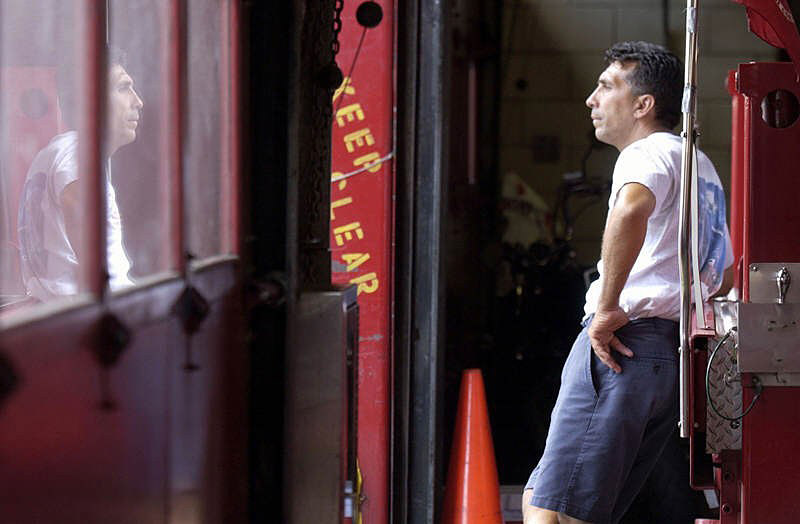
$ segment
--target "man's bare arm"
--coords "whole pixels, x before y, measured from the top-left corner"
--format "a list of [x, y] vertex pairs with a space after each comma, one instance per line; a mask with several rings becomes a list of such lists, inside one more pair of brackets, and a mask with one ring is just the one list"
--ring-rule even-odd
[[597, 308], [589, 330], [589, 336], [593, 349], [600, 360], [616, 372], [621, 372], [621, 368], [611, 355], [611, 349], [615, 350], [629, 357], [633, 356], [632, 351], [621, 343], [613, 333], [628, 322], [627, 316], [619, 306], [619, 297], [642, 247], [646, 235], [648, 220], [655, 207], [656, 201], [652, 192], [642, 184], [628, 183], [620, 189], [614, 206], [610, 213], [603, 237], [601, 256], [603, 264], [603, 274], [601, 282], [601, 290]]

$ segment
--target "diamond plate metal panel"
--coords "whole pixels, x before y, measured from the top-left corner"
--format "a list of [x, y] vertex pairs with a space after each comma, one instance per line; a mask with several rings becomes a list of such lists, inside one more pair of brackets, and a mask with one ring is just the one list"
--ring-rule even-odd
[[[742, 411], [742, 391], [740, 377], [738, 372], [734, 350], [734, 341], [730, 340], [717, 351], [709, 373], [709, 395], [718, 411], [728, 417], [738, 417]], [[736, 450], [741, 449], [741, 428], [740, 424], [731, 425], [731, 422], [719, 417], [708, 404], [706, 423], [707, 436], [706, 445], [706, 453], [718, 453], [724, 450]], [[713, 347], [718, 343], [719, 339], [712, 339]]]

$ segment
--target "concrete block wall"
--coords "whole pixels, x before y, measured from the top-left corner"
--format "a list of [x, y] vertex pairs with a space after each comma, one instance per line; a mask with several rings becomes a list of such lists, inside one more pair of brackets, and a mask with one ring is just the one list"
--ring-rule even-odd
[[[578, 170], [593, 128], [584, 102], [603, 67], [602, 52], [617, 40], [647, 40], [667, 46], [683, 59], [685, 20], [685, 1], [668, 0], [668, 31], [663, 30], [664, 7], [660, 0], [504, 0], [503, 77], [500, 123], [500, 172], [515, 170], [549, 203], [554, 204], [558, 187], [564, 173]], [[744, 7], [727, 0], [700, 0], [700, 61], [698, 69], [700, 144], [715, 164], [724, 184], [728, 187], [730, 178], [730, 99], [725, 86], [727, 71], [746, 61], [776, 60], [778, 51], [748, 32]], [[581, 263], [592, 264], [599, 258], [600, 239], [606, 211], [605, 202], [588, 209], [577, 222], [573, 243]], [[615, 150], [594, 150], [590, 159], [589, 174], [610, 176], [617, 155]], [[533, 147], [539, 137], [555, 137], [558, 142], [558, 158], [543, 160]]]

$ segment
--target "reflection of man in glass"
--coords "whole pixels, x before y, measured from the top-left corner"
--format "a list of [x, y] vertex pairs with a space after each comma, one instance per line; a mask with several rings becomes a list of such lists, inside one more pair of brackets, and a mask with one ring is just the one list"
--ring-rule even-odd
[[[35, 157], [28, 172], [20, 204], [18, 221], [22, 276], [28, 294], [41, 300], [78, 293], [80, 278], [79, 264], [84, 258], [83, 232], [86, 228], [83, 217], [85, 181], [78, 174], [78, 134], [73, 130], [56, 136]], [[143, 103], [134, 89], [133, 81], [125, 69], [124, 53], [112, 47], [109, 51], [108, 99], [104, 149], [108, 158], [103, 167], [107, 205], [107, 261], [110, 287], [113, 291], [133, 284], [128, 274], [131, 265], [122, 243], [122, 226], [110, 172], [110, 157], [121, 147], [134, 141]], [[73, 112], [77, 107], [70, 91], [75, 84], [61, 75], [59, 82], [59, 98], [63, 113]]]

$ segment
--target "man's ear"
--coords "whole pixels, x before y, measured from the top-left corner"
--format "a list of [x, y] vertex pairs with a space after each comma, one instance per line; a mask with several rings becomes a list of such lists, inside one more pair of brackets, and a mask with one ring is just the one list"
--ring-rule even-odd
[[635, 105], [634, 116], [639, 119], [643, 118], [652, 112], [652, 115], [655, 116], [655, 100], [653, 94], [644, 94], [638, 96]]

